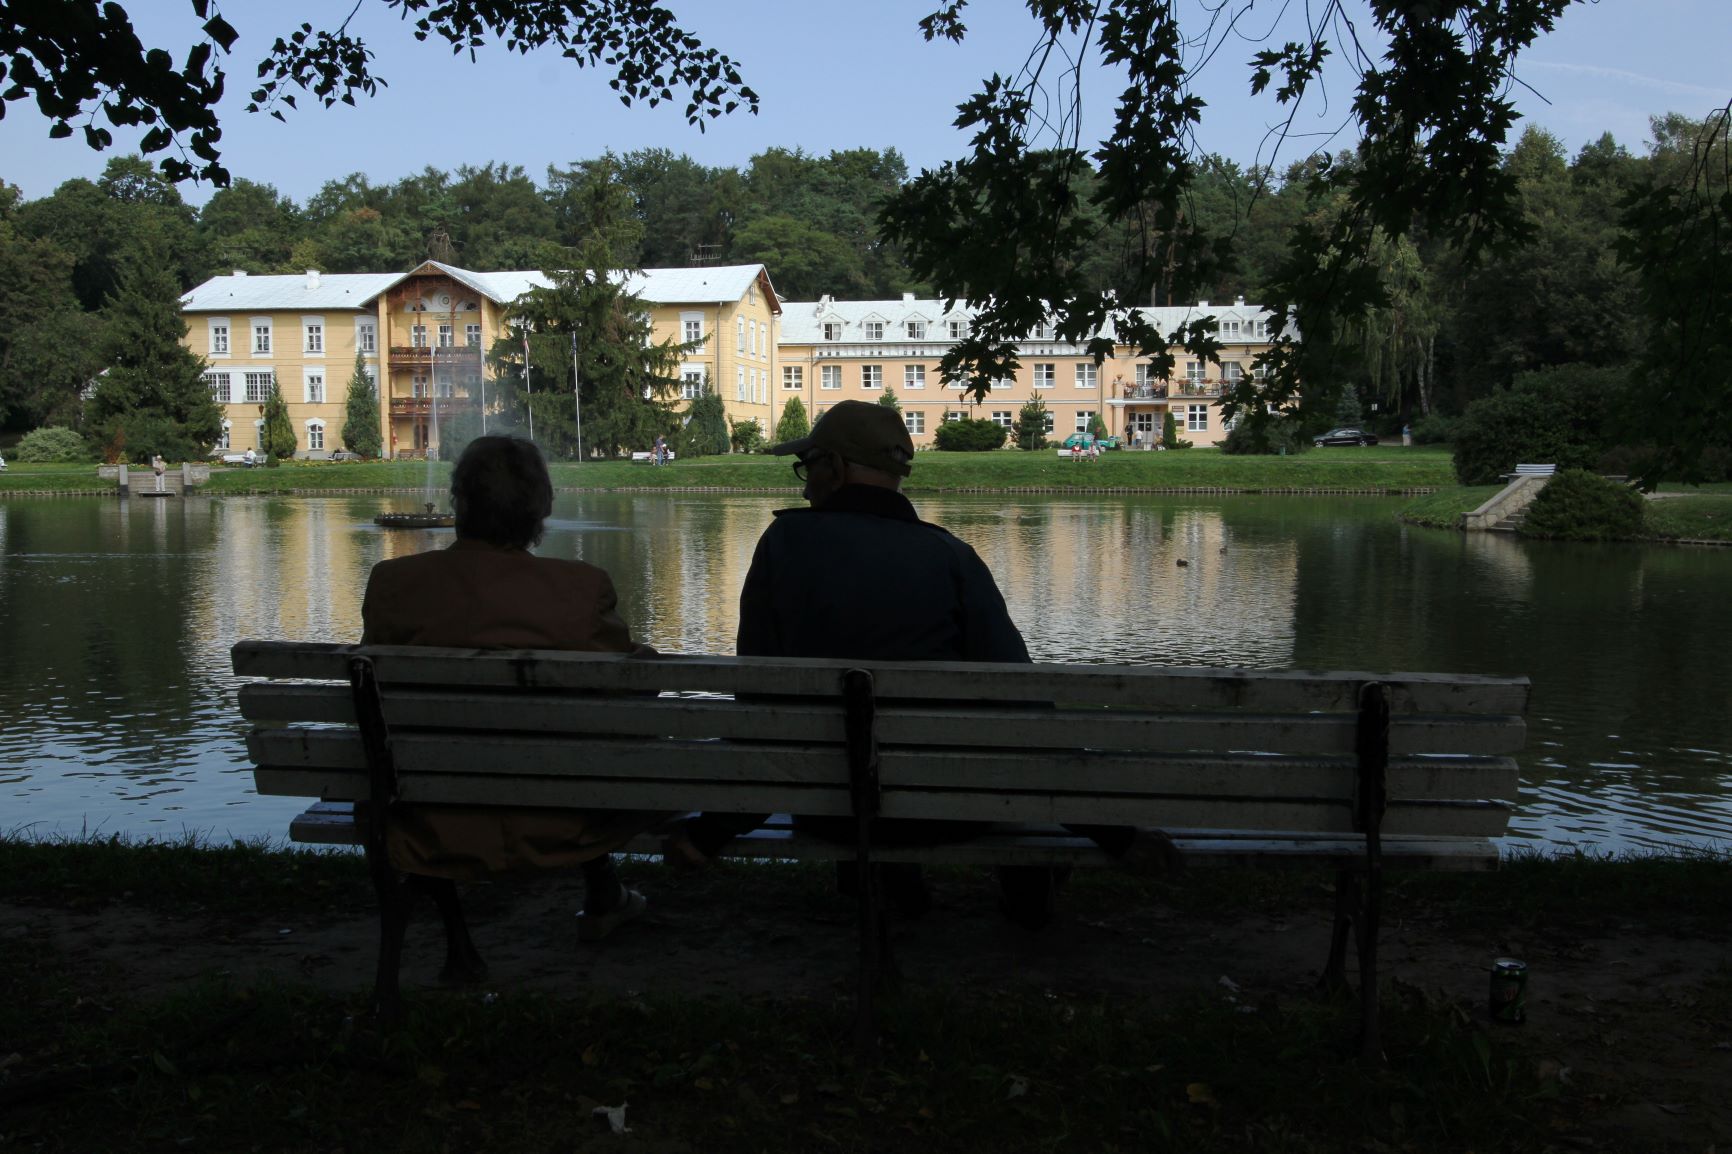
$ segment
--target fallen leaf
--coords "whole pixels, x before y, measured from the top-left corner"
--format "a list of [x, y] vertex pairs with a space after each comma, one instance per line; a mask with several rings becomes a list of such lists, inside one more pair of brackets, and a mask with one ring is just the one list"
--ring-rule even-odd
[[592, 1117], [602, 1121], [614, 1135], [620, 1135], [631, 1132], [629, 1127], [625, 1124], [625, 1116], [628, 1102], [622, 1102], [618, 1107], [598, 1106], [592, 1110]]

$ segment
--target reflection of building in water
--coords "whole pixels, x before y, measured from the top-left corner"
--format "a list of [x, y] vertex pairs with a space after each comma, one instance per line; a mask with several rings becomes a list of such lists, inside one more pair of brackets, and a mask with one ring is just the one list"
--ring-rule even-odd
[[290, 640], [350, 642], [360, 639], [361, 605], [368, 569], [383, 556], [416, 552], [450, 542], [448, 536], [414, 532], [394, 535], [355, 524], [363, 519], [354, 502], [323, 500], [227, 500], [214, 507], [222, 547], [207, 554], [197, 578], [206, 626], [215, 638], [265, 637]]
[[1280, 667], [1293, 662], [1298, 555], [1291, 540], [1236, 539], [1221, 508], [1171, 508], [1150, 504], [1089, 502], [1072, 504], [1046, 499], [1022, 505], [995, 505], [935, 498], [920, 503], [922, 513], [973, 545], [995, 576], [1036, 660], [1098, 660], [1181, 665], [1202, 664]]

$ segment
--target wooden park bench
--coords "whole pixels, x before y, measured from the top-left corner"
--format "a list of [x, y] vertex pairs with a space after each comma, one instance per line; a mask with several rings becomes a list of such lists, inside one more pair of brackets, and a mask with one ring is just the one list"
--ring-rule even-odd
[[[475, 650], [242, 641], [232, 651], [239, 691], [259, 793], [318, 799], [290, 828], [295, 841], [365, 844], [382, 912], [375, 1008], [387, 1020], [396, 1014], [406, 895], [382, 850], [395, 807], [420, 803], [827, 815], [855, 818], [856, 845], [843, 847], [778, 825], [735, 840], [732, 856], [999, 864], [1110, 865], [1108, 856], [1058, 823], [1128, 825], [1169, 830], [1189, 866], [1332, 867], [1341, 872], [1326, 984], [1344, 986], [1348, 932], [1357, 938], [1363, 1052], [1377, 1054], [1377, 938], [1384, 869], [1491, 870], [1518, 785], [1513, 753], [1523, 745], [1528, 680], [1487, 676], [1043, 665], [922, 663]], [[888, 951], [871, 869], [862, 869], [857, 1039], [868, 1048], [877, 1036], [871, 1001]], [[875, 847], [870, 833], [876, 817], [998, 822], [975, 841], [934, 847]], [[475, 960], [452, 896], [443, 903], [452, 964]], [[366, 800], [360, 824], [347, 803]]]

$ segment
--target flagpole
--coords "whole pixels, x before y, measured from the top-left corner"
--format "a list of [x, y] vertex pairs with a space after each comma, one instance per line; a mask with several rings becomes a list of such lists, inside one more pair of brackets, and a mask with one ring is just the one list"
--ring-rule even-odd
[[532, 393], [530, 374], [530, 344], [528, 327], [524, 332], [524, 348], [525, 360], [523, 377], [526, 396], [525, 403], [528, 416], [528, 429], [530, 442], [534, 440]]

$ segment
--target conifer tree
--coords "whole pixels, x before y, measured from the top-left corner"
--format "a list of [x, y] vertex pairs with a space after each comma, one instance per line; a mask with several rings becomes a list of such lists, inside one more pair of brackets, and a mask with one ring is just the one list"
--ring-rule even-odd
[[681, 457], [691, 456], [720, 455], [728, 452], [730, 441], [724, 406], [721, 397], [710, 389], [706, 379], [706, 388], [701, 396], [693, 400], [687, 411], [680, 452]]
[[348, 384], [342, 442], [347, 450], [363, 458], [372, 459], [380, 456], [382, 448], [377, 396], [372, 376], [367, 372], [363, 356], [357, 353], [353, 372]]
[[789, 397], [775, 431], [775, 441], [781, 443], [802, 438], [810, 432], [810, 424], [804, 404], [799, 396]]
[[892, 388], [886, 385], [878, 398], [877, 404], [887, 407], [899, 413], [902, 411], [899, 399]]
[[297, 440], [279, 384], [273, 381], [271, 391], [265, 405], [263, 426], [261, 438], [267, 466], [275, 466], [279, 459], [292, 457], [297, 450]]
[[1043, 398], [1037, 395], [1022, 404], [1012, 429], [1012, 439], [1019, 449], [1026, 451], [1037, 451], [1046, 448], [1047, 416], [1048, 412]]

